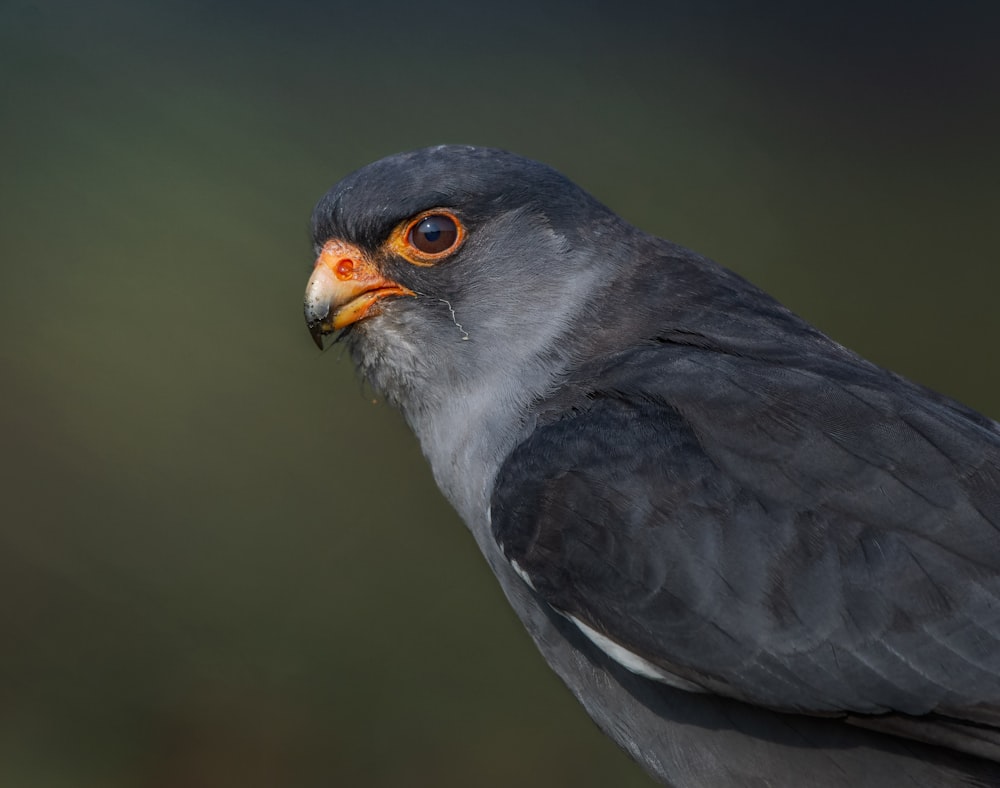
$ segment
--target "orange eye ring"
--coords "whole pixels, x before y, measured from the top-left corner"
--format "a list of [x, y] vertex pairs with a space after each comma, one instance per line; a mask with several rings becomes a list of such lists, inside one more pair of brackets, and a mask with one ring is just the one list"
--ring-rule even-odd
[[454, 212], [446, 208], [437, 208], [422, 211], [399, 225], [393, 232], [388, 242], [389, 249], [414, 265], [431, 266], [455, 253], [462, 245], [465, 239], [466, 231], [463, 224]]

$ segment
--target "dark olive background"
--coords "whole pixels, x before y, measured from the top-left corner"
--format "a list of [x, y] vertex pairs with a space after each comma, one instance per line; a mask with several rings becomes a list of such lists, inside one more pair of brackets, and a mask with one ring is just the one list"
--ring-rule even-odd
[[598, 732], [543, 663], [514, 619], [464, 528], [436, 490], [416, 445], [399, 418], [360, 386], [339, 350], [318, 354], [301, 323], [301, 294], [312, 263], [307, 221], [314, 201], [345, 173], [387, 153], [439, 142], [490, 144], [548, 161], [637, 225], [709, 254], [771, 291], [840, 341], [901, 372], [1000, 417], [997, 219], [1000, 208], [998, 20], [987, 4], [849, 3], [753, 8], [731, 2], [516, 2], [486, 6], [434, 4], [3, 0], [0, 4], [0, 273], [0, 785], [169, 788], [176, 786], [642, 786], [648, 778]]

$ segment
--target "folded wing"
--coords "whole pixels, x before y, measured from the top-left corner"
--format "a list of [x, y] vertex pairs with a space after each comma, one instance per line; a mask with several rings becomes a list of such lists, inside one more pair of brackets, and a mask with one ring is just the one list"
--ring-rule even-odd
[[573, 620], [602, 649], [631, 670], [686, 688], [724, 695], [773, 709], [820, 715], [842, 715], [859, 724], [1000, 758], [1000, 437], [996, 425], [951, 402], [868, 365], [839, 360], [793, 366], [666, 342], [637, 349], [584, 371], [553, 400], [540, 406], [537, 429], [507, 460], [497, 479], [491, 508], [494, 533], [506, 556], [549, 604]]

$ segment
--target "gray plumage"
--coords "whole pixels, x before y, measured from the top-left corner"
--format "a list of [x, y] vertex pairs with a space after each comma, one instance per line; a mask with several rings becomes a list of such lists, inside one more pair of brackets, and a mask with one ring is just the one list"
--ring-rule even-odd
[[[419, 440], [440, 487], [466, 522], [514, 608], [550, 664], [601, 727], [656, 777], [668, 785], [1000, 785], [1000, 427], [966, 407], [871, 364], [831, 340], [740, 277], [687, 250], [633, 228], [552, 169], [500, 151], [446, 145], [383, 159], [346, 178], [319, 202], [313, 220], [317, 251], [333, 237], [368, 251], [384, 275], [417, 295], [384, 300], [378, 314], [349, 326], [345, 339], [362, 375], [402, 412]], [[409, 217], [432, 208], [448, 208], [464, 222], [468, 237], [454, 255], [433, 266], [416, 266], [384, 248], [391, 230]], [[654, 669], [664, 681], [637, 675], [584, 634], [577, 621]], [[315, 327], [324, 316], [311, 301], [306, 316]]]

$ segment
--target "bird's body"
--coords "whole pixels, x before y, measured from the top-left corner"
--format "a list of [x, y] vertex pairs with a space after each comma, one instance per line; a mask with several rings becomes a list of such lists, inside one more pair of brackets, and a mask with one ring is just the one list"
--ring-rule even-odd
[[316, 338], [342, 328], [360, 373], [405, 415], [431, 464], [436, 480], [472, 532], [508, 598], [543, 654], [598, 724], [652, 774], [668, 785], [1000, 785], [1000, 428], [995, 422], [859, 358], [732, 273], [689, 251], [636, 230], [549, 168], [496, 150], [443, 146], [384, 159], [343, 180], [320, 202], [313, 217], [318, 263], [307, 292], [306, 314]]

